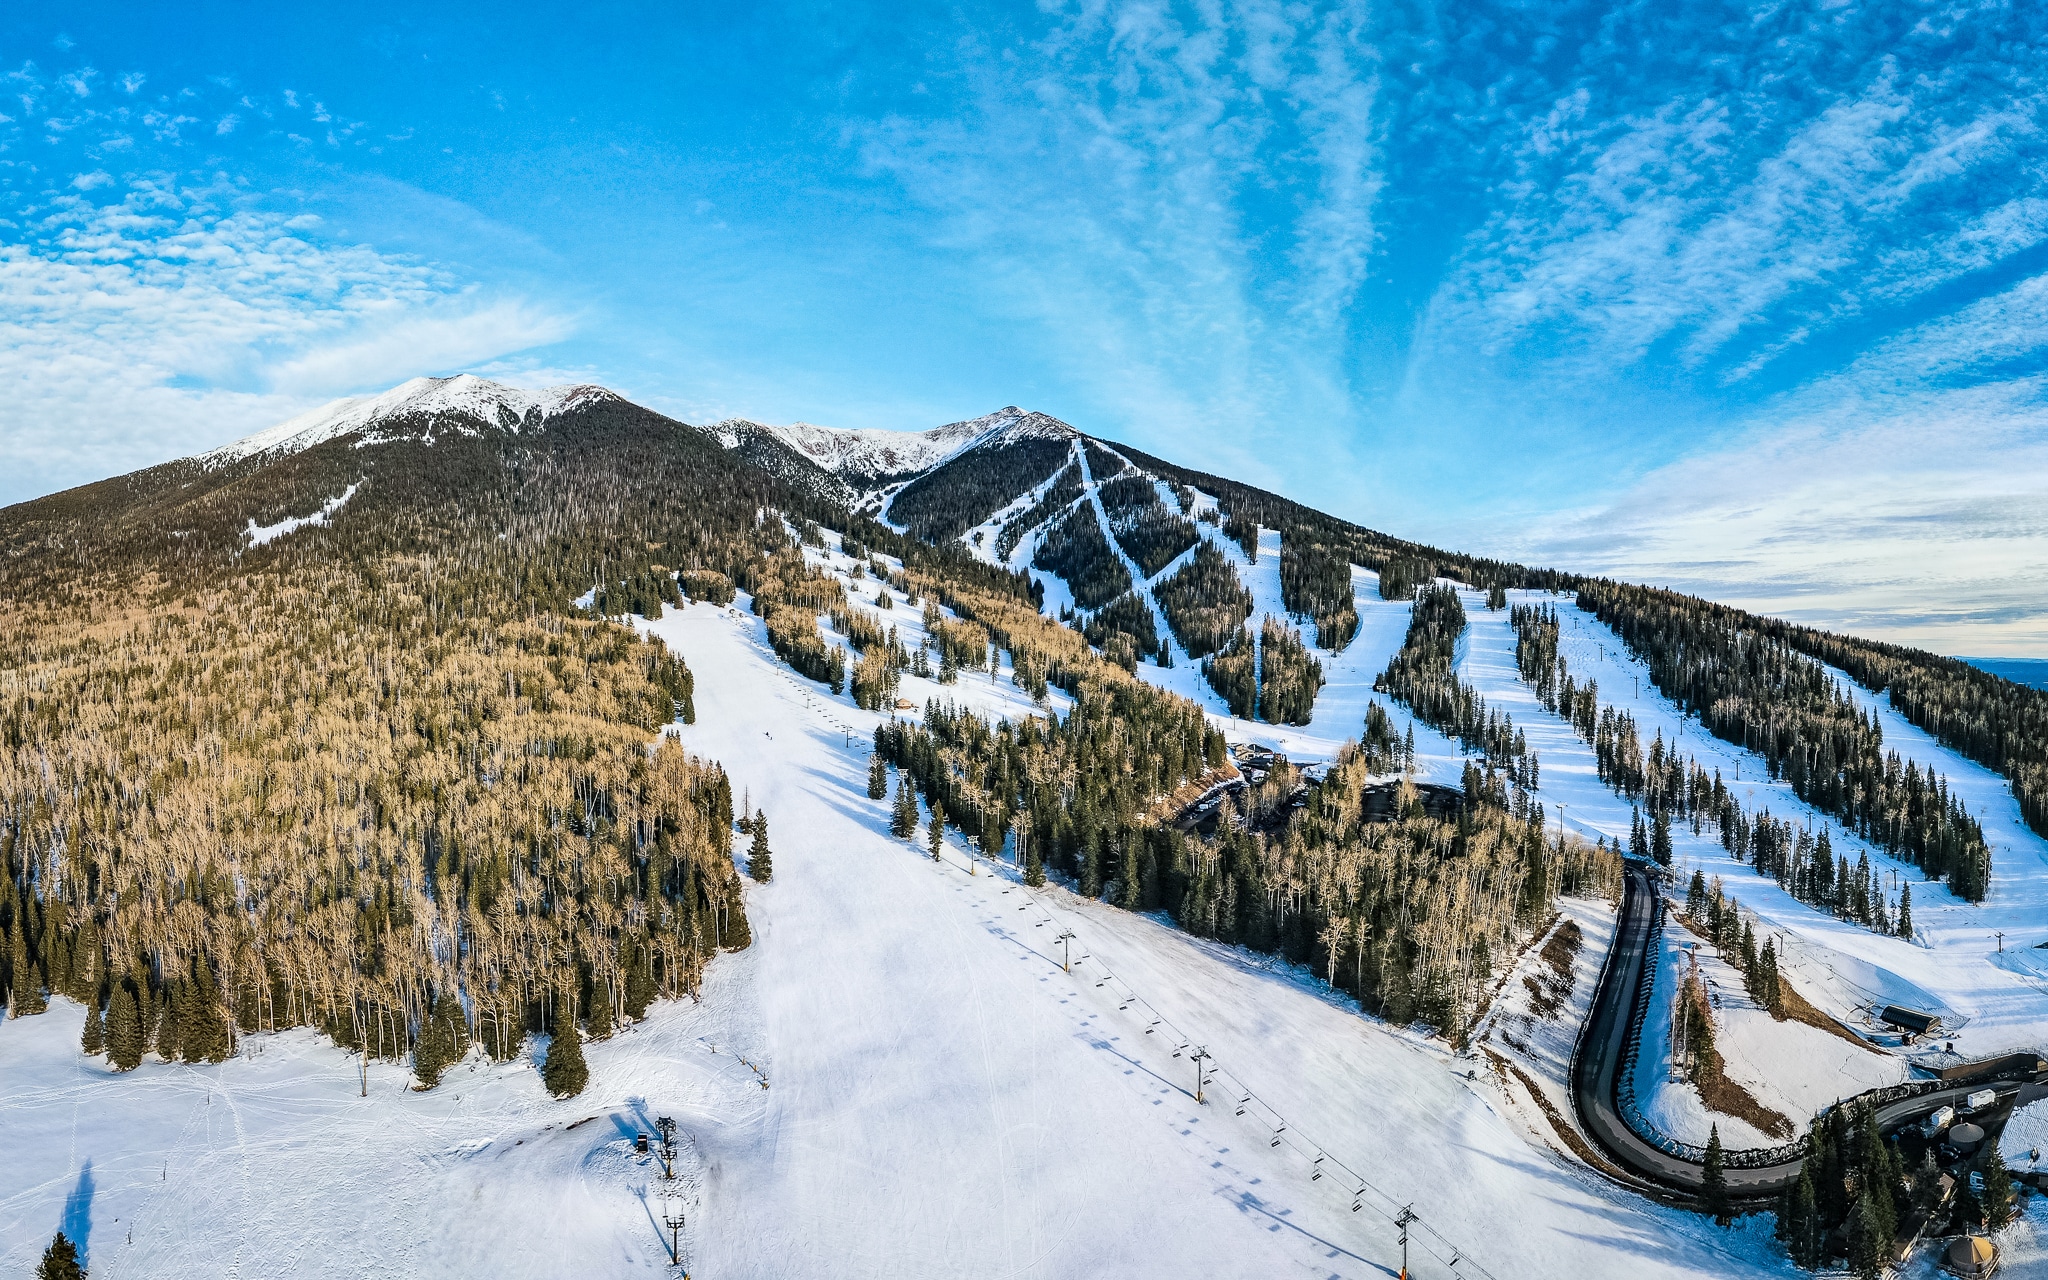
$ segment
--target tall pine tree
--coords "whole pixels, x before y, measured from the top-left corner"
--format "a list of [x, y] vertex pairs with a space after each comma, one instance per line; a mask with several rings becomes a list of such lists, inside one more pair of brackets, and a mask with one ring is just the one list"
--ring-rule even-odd
[[147, 1045], [140, 1010], [132, 980], [124, 979], [114, 981], [107, 1019], [106, 1036], [110, 1064], [118, 1071], [132, 1070], [141, 1063]]
[[886, 798], [888, 793], [887, 784], [887, 766], [879, 752], [872, 752], [869, 760], [867, 794], [870, 799], [879, 800]]
[[1711, 1215], [1717, 1225], [1725, 1227], [1733, 1222], [1725, 1171], [1722, 1145], [1716, 1124], [1710, 1128], [1710, 1136], [1706, 1151], [1701, 1188], [1701, 1203], [1703, 1211]]
[[581, 1092], [588, 1083], [588, 1069], [581, 1047], [580, 1036], [570, 1002], [564, 997], [557, 1000], [553, 1030], [542, 1072], [543, 1082], [549, 1093], [558, 1098], [572, 1096]]
[[765, 883], [770, 881], [773, 873], [772, 858], [768, 840], [765, 814], [757, 809], [752, 826], [752, 841], [749, 852], [748, 873], [756, 882]]
[[890, 831], [898, 839], [910, 839], [915, 835], [917, 823], [917, 805], [915, 796], [911, 790], [908, 775], [899, 776], [899, 784], [892, 812]]
[[86, 1274], [79, 1264], [76, 1247], [60, 1230], [46, 1251], [36, 1273], [37, 1280], [82, 1280]]

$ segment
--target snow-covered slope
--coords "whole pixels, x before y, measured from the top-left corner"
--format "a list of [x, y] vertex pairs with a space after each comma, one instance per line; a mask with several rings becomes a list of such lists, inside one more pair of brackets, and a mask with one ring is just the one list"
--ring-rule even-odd
[[1010, 406], [993, 413], [920, 432], [826, 427], [800, 422], [780, 427], [741, 419], [727, 419], [705, 429], [728, 447], [736, 447], [754, 432], [767, 433], [828, 472], [860, 480], [899, 477], [931, 470], [970, 448], [1032, 438], [1060, 439], [1077, 435], [1073, 428], [1050, 416]]
[[481, 427], [498, 427], [513, 431], [527, 429], [567, 410], [618, 396], [604, 388], [586, 384], [558, 386], [536, 391], [512, 387], [467, 374], [444, 378], [417, 377], [378, 395], [343, 398], [200, 456], [201, 462], [224, 463], [267, 454], [288, 455], [354, 432], [372, 432], [412, 421], [457, 419]]

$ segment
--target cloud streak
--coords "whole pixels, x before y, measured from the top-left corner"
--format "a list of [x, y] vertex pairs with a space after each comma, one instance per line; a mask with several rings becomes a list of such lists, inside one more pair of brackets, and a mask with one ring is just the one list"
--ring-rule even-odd
[[234, 191], [191, 187], [161, 175], [134, 184], [107, 204], [72, 195], [51, 200], [16, 243], [0, 244], [0, 430], [17, 465], [0, 482], [0, 502], [196, 451], [272, 423], [333, 395], [389, 385], [422, 372], [441, 372], [557, 341], [573, 330], [573, 320], [522, 298], [490, 296], [428, 265], [383, 255], [370, 248], [322, 243], [317, 219], [240, 207]]

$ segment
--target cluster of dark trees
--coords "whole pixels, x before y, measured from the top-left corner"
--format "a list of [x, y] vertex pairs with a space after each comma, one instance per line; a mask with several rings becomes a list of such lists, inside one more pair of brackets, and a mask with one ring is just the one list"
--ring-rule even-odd
[[1170, 896], [1176, 832], [1151, 821], [1155, 801], [1223, 764], [1226, 752], [1222, 734], [1208, 728], [1195, 705], [1127, 678], [1084, 682], [1072, 713], [993, 724], [965, 710], [930, 704], [920, 725], [894, 721], [877, 728], [876, 754], [902, 771], [919, 794], [990, 856], [998, 856], [1014, 831], [1013, 856], [1029, 870], [1049, 867], [1073, 878], [1089, 896], [1100, 896], [1113, 881], [1115, 901], [1155, 909]]
[[1309, 724], [1315, 698], [1323, 683], [1322, 666], [1304, 645], [1300, 632], [1269, 616], [1264, 618], [1256, 641], [1248, 627], [1240, 627], [1226, 644], [1203, 659], [1200, 669], [1206, 681], [1227, 704], [1233, 716], [1276, 723]]
[[1372, 764], [1357, 747], [1347, 748], [1322, 782], [1307, 789], [1284, 760], [1233, 808], [1213, 839], [1185, 835], [1164, 821], [1161, 803], [1178, 790], [1185, 795], [1224, 760], [1224, 742], [1190, 703], [1134, 682], [1084, 683], [1072, 715], [993, 724], [966, 712], [932, 705], [920, 724], [894, 723], [878, 728], [867, 794], [878, 800], [889, 792], [883, 764], [900, 769], [893, 825], [906, 840], [917, 836], [917, 798], [989, 855], [1016, 858], [1030, 883], [1042, 883], [1049, 871], [1069, 878], [1080, 892], [1134, 910], [1165, 909], [1185, 930], [1303, 962], [1392, 1022], [1423, 1020], [1458, 1041], [1467, 1033], [1491, 977], [1532, 929], [1550, 920], [1557, 893], [1610, 893], [1618, 882], [1618, 859], [1581, 841], [1546, 841], [1540, 805], [1514, 813], [1493, 802], [1504, 794], [1501, 780], [1479, 786], [1455, 822], [1431, 819], [1409, 786], [1391, 823], [1369, 819]]
[[1131, 468], [1127, 461], [1093, 439], [1084, 439], [1081, 445], [1090, 478], [1097, 483], [1103, 483], [1114, 479]]
[[1801, 799], [1836, 818], [1872, 844], [1918, 865], [1930, 878], [1945, 878], [1953, 892], [1969, 901], [1981, 901], [1990, 886], [1990, 852], [1977, 822], [1939, 776], [1885, 749], [1876, 713], [1865, 715], [1822, 666], [1779, 637], [1733, 623], [1723, 611], [1662, 592], [1597, 582], [1580, 588], [1579, 605], [1603, 621], [1648, 665], [1652, 681], [1667, 697], [1698, 716], [1711, 733], [1763, 756], [1773, 776], [1786, 779]]
[[1316, 647], [1330, 651], [1341, 651], [1356, 635], [1359, 625], [1351, 576], [1351, 564], [1342, 549], [1308, 543], [1297, 537], [1283, 538], [1280, 561], [1280, 582], [1284, 607], [1294, 616], [1311, 620], [1316, 629]]
[[1161, 644], [1151, 607], [1136, 592], [1126, 592], [1089, 617], [1083, 627], [1083, 633], [1091, 644], [1104, 649], [1105, 657], [1132, 671], [1139, 656], [1155, 656], [1162, 664], [1170, 660], [1170, 647]]
[[1314, 700], [1323, 683], [1322, 666], [1303, 643], [1300, 631], [1269, 616], [1264, 619], [1261, 630], [1258, 681], [1258, 717], [1268, 723], [1305, 725], [1311, 722]]
[[1183, 567], [1152, 589], [1167, 623], [1185, 651], [1193, 658], [1201, 659], [1224, 647], [1241, 630], [1253, 607], [1253, 595], [1241, 584], [1227, 555], [1205, 540]]
[[[1853, 1275], [1871, 1280], [1888, 1273], [1897, 1241], [1907, 1225], [1941, 1213], [1941, 1171], [1916, 1133], [1884, 1139], [1871, 1103], [1832, 1107], [1812, 1122], [1809, 1151], [1799, 1180], [1783, 1192], [1777, 1210], [1776, 1233], [1796, 1265], [1815, 1271], [1845, 1262]], [[2012, 1176], [1992, 1144], [1983, 1157], [1981, 1196], [1966, 1179], [1958, 1182], [1944, 1222], [1930, 1223], [1929, 1235], [1988, 1225], [1996, 1229], [2008, 1224], [2018, 1211]], [[1923, 1148], [1916, 1162], [1908, 1156], [1909, 1144]]]
[[1082, 495], [1079, 464], [1071, 462], [1060, 470], [1037, 502], [1030, 508], [1006, 521], [998, 536], [996, 551], [998, 559], [1007, 562], [1017, 545], [1027, 534], [1063, 511]]
[[1739, 902], [1727, 894], [1718, 876], [1710, 883], [1697, 868], [1690, 879], [1683, 911], [1693, 930], [1714, 945], [1742, 974], [1747, 993], [1776, 1018], [1783, 1020], [1785, 1004], [1775, 940], [1769, 937], [1758, 947], [1753, 923], [1742, 915]]
[[893, 496], [887, 509], [891, 519], [906, 528], [912, 537], [931, 543], [949, 543], [1044, 482], [1069, 457], [1069, 446], [1064, 440], [1022, 439], [997, 447], [974, 448], [916, 479]]
[[1359, 746], [1369, 772], [1379, 774], [1403, 771], [1412, 766], [1415, 758], [1412, 726], [1402, 734], [1395, 733], [1392, 719], [1377, 701], [1369, 701]]
[[1455, 675], [1455, 646], [1467, 623], [1462, 603], [1454, 586], [1433, 584], [1417, 592], [1403, 644], [1375, 683], [1375, 689], [1404, 701], [1421, 721], [1458, 740], [1466, 749], [1479, 752], [1526, 790], [1534, 791], [1540, 783], [1540, 762], [1508, 714], [1488, 706], [1482, 695]]
[[1078, 504], [1042, 538], [1033, 558], [1034, 567], [1054, 573], [1066, 582], [1077, 606], [1084, 610], [1096, 610], [1133, 588], [1130, 575], [1104, 535], [1092, 504]]
[[650, 567], [617, 581], [603, 584], [594, 591], [590, 613], [601, 618], [619, 617], [629, 613], [648, 618], [659, 618], [662, 604], [679, 604], [683, 601], [674, 575], [657, 567]]
[[1417, 588], [1433, 583], [1439, 575], [1433, 563], [1425, 559], [1408, 555], [1399, 555], [1384, 559], [1378, 570], [1380, 597], [1386, 600], [1412, 600]]
[[1149, 581], [1199, 540], [1193, 522], [1170, 509], [1159, 499], [1157, 483], [1141, 473], [1134, 473], [1102, 485], [1097, 494], [1116, 541]]

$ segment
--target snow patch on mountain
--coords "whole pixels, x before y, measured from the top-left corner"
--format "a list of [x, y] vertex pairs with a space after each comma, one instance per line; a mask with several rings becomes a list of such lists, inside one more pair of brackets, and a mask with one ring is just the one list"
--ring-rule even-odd
[[580, 383], [527, 391], [467, 374], [444, 378], [417, 377], [378, 395], [343, 398], [200, 456], [201, 463], [220, 464], [268, 454], [293, 454], [348, 434], [427, 419], [457, 419], [516, 432], [533, 427], [563, 412], [617, 396], [605, 388]]
[[252, 547], [264, 545], [301, 527], [326, 525], [331, 517], [354, 496], [361, 485], [351, 483], [344, 492], [324, 503], [320, 510], [308, 516], [287, 518], [274, 524], [260, 527], [252, 516], [245, 534]]
[[705, 429], [727, 448], [736, 448], [754, 433], [766, 433], [832, 474], [876, 478], [928, 471], [973, 448], [1005, 445], [1028, 439], [1070, 439], [1080, 434], [1072, 427], [1051, 416], [1010, 406], [993, 413], [920, 432], [873, 429], [835, 428], [800, 422], [779, 426], [735, 418], [713, 424]]

